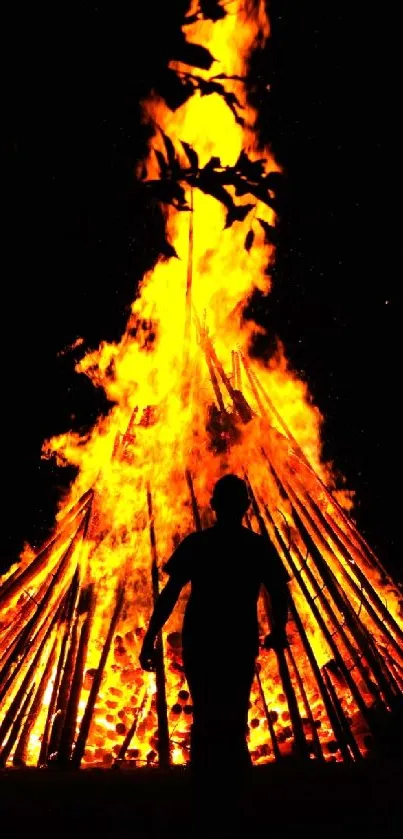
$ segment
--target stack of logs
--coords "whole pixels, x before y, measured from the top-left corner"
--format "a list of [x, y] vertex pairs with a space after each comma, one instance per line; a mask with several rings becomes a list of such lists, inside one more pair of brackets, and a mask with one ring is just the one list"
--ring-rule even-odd
[[[281, 759], [290, 754], [300, 758], [359, 760], [371, 749], [380, 749], [390, 721], [401, 715], [403, 683], [403, 635], [401, 613], [387, 603], [399, 604], [400, 592], [339, 504], [313, 469], [265, 390], [247, 357], [234, 351], [232, 375], [227, 375], [206, 330], [196, 318], [199, 340], [210, 378], [218, 424], [210, 426], [222, 440], [212, 439], [212, 450], [231, 445], [230, 428], [241, 429], [257, 418], [268, 430], [257, 457], [264, 466], [270, 491], [265, 498], [255, 485], [252, 463], [244, 472], [252, 502], [247, 524], [272, 541], [291, 579], [289, 600], [290, 616], [290, 647], [258, 661], [251, 699], [250, 746], [255, 761]], [[96, 488], [90, 488], [59, 521], [56, 532], [35, 557], [15, 570], [0, 589], [0, 763], [72, 766], [134, 762], [168, 764], [186, 759], [192, 710], [181, 667], [179, 642], [172, 636], [158, 642], [157, 677], [139, 676], [137, 657], [142, 631], [128, 632], [121, 626], [125, 595], [124, 573], [118, 583], [96, 667], [88, 668], [87, 657], [97, 596], [96, 583], [89, 583], [83, 568], [82, 555], [92, 518]], [[106, 668], [126, 658], [126, 678], [140, 679], [130, 704], [120, 708], [119, 688], [103, 704]], [[154, 599], [158, 596], [159, 578], [152, 489], [143, 487], [150, 547], [150, 572]], [[183, 476], [196, 530], [201, 528], [203, 519], [190, 470]], [[108, 746], [96, 720], [101, 709], [112, 733]], [[114, 457], [129, 444], [134, 422], [133, 417], [125, 435], [115, 444]], [[267, 605], [262, 597], [261, 615]]]

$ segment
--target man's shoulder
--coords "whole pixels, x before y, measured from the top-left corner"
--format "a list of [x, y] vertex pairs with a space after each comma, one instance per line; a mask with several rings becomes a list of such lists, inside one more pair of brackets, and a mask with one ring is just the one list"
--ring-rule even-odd
[[241, 529], [240, 536], [251, 548], [257, 551], [264, 551], [267, 545], [267, 540], [262, 535], [257, 533], [249, 528], [243, 527]]

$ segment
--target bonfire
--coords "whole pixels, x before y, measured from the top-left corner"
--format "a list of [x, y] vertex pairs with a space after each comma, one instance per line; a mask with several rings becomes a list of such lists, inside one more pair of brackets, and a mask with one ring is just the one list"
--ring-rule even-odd
[[[104, 391], [114, 407], [84, 436], [72, 431], [44, 443], [44, 455], [76, 467], [77, 476], [60, 503], [53, 534], [37, 553], [28, 547], [2, 580], [0, 591], [0, 760], [2, 765], [69, 766], [184, 764], [188, 759], [192, 706], [182, 668], [180, 630], [186, 592], [159, 642], [157, 674], [144, 673], [137, 662], [145, 627], [164, 576], [163, 565], [185, 534], [213, 523], [209, 500], [214, 482], [229, 471], [246, 478], [252, 503], [246, 525], [271, 539], [291, 579], [287, 650], [262, 654], [257, 662], [249, 715], [249, 746], [254, 764], [291, 757], [322, 760], [358, 760], [376, 748], [379, 731], [401, 706], [403, 683], [403, 621], [400, 591], [357, 530], [351, 517], [351, 494], [337, 489], [333, 467], [321, 458], [322, 417], [303, 382], [291, 371], [282, 345], [267, 363], [253, 353], [254, 337], [263, 330], [242, 314], [255, 291], [270, 294], [269, 266], [273, 263], [280, 167], [258, 142], [255, 111], [249, 104], [245, 80], [251, 53], [270, 36], [263, 0], [251, 0], [225, 13], [225, 5], [212, 21], [192, 2], [183, 26], [188, 41], [202, 45], [215, 62], [201, 60], [197, 74], [181, 62], [170, 67], [192, 95], [172, 111], [156, 94], [143, 104], [144, 118], [155, 126], [148, 156], [137, 175], [148, 195], [165, 206], [169, 245], [163, 257], [141, 283], [122, 340], [85, 354], [76, 369]], [[262, 595], [259, 612], [263, 637], [267, 633], [271, 614]], [[225, 760], [217, 737], [217, 758]]]

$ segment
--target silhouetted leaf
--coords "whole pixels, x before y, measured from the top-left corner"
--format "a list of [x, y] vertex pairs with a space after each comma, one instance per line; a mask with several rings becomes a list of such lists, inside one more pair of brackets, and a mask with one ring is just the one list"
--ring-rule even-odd
[[243, 221], [246, 217], [250, 210], [254, 208], [255, 205], [249, 204], [238, 206], [234, 205], [229, 209], [227, 215], [226, 219], [225, 228], [229, 227], [236, 221]]
[[257, 183], [261, 181], [264, 176], [265, 159], [261, 159], [256, 161], [251, 161], [245, 151], [242, 150], [235, 165], [235, 169], [241, 173], [249, 181]]
[[140, 180], [144, 180], [147, 176], [147, 168], [145, 163], [143, 162], [141, 165], [140, 169], [138, 172], [138, 176]]
[[173, 203], [178, 209], [189, 210], [189, 206], [187, 202], [185, 191], [181, 184], [173, 181], [172, 186]]
[[257, 218], [257, 220], [260, 224], [265, 234], [265, 242], [268, 244], [276, 244], [276, 231], [275, 227], [271, 225], [263, 219]]
[[186, 25], [190, 25], [196, 22], [200, 19], [200, 15], [199, 12], [197, 12], [193, 14], [185, 17], [183, 21], [183, 25], [186, 26]]
[[219, 79], [220, 80], [235, 80], [243, 82], [246, 82], [246, 78], [245, 76], [233, 75], [229, 75], [224, 73], [220, 73], [212, 77], [213, 80]]
[[165, 240], [162, 245], [161, 250], [161, 256], [162, 256], [167, 259], [172, 258], [172, 257], [179, 258], [177, 253], [175, 249], [172, 245], [172, 244]]
[[154, 200], [163, 203], [172, 204], [179, 209], [189, 209], [186, 199], [184, 188], [174, 180], [168, 179], [164, 180], [153, 180], [147, 181], [145, 185]]
[[228, 212], [231, 212], [235, 209], [233, 201], [230, 195], [226, 191], [222, 185], [215, 180], [212, 176], [207, 177], [203, 176], [203, 170], [202, 170], [197, 181], [197, 186], [205, 193], [214, 197], [219, 201], [227, 208]]
[[251, 228], [248, 232], [245, 239], [244, 246], [245, 250], [248, 252], [250, 251], [253, 244], [254, 238], [254, 232]]
[[184, 104], [193, 94], [195, 86], [188, 77], [179, 76], [175, 71], [170, 68], [166, 68], [158, 77], [155, 82], [155, 88], [158, 93], [165, 101], [167, 105], [173, 112]]
[[159, 165], [159, 170], [161, 179], [162, 179], [168, 176], [169, 168], [162, 152], [157, 149], [153, 149], [155, 154]]
[[183, 41], [181, 38], [176, 45], [173, 44], [171, 49], [172, 59], [194, 67], [200, 68], [208, 71], [215, 60], [209, 51], [204, 47], [200, 45], [187, 42], [183, 36]]
[[190, 164], [192, 170], [197, 170], [199, 165], [199, 160], [197, 152], [192, 148], [190, 144], [186, 142], [181, 140], [181, 143], [183, 147]]
[[200, 9], [204, 18], [212, 20], [214, 22], [218, 20], [222, 19], [226, 16], [226, 12], [219, 2], [219, 0], [199, 0]]
[[202, 169], [206, 170], [210, 170], [220, 168], [222, 168], [222, 166], [220, 158], [216, 156], [212, 156]]
[[161, 133], [167, 154], [168, 163], [171, 169], [175, 168], [176, 159], [176, 155], [174, 146], [172, 141], [161, 129]]
[[235, 194], [238, 196], [246, 195], [251, 193], [251, 188], [247, 181], [239, 180], [241, 179], [236, 179], [235, 182]]
[[281, 189], [284, 183], [284, 176], [279, 172], [269, 172], [265, 178], [264, 183], [266, 188], [276, 192]]
[[226, 91], [223, 85], [213, 79], [206, 80], [198, 76], [193, 76], [196, 82], [201, 95], [202, 96], [211, 95], [215, 93], [222, 97], [233, 114], [238, 123], [243, 124], [243, 120], [239, 116], [237, 108], [241, 110], [242, 106], [234, 93], [230, 91]]

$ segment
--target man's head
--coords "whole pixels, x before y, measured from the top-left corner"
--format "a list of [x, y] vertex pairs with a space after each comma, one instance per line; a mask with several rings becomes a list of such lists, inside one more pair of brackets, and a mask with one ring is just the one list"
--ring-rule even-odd
[[216, 482], [211, 500], [211, 507], [215, 512], [218, 520], [222, 521], [241, 522], [244, 515], [249, 507], [250, 501], [247, 488], [245, 481], [233, 474], [227, 474]]

